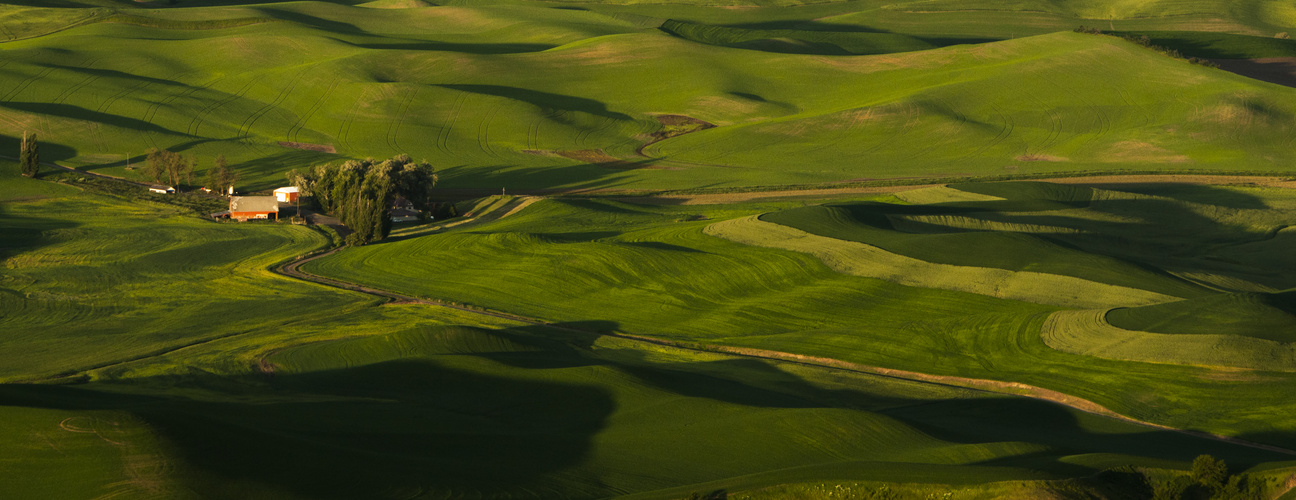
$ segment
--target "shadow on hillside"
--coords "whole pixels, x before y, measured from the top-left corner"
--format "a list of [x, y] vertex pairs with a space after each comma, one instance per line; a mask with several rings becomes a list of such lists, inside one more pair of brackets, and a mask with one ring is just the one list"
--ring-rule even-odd
[[170, 130], [146, 121], [113, 114], [103, 113], [78, 106], [63, 104], [36, 102], [0, 102], [0, 107], [39, 115], [42, 114], [71, 119], [103, 123], [125, 129], [176, 135], [185, 135], [181, 132]]
[[[253, 5], [283, 3], [282, 0], [176, 0], [176, 7], [228, 6], [231, 5]], [[354, 6], [369, 2], [374, 0], [319, 0], [325, 3], [330, 3], [349, 6]], [[127, 3], [133, 0], [116, 0], [123, 3]]]
[[[970, 444], [1021, 442], [1037, 443], [1050, 447], [1046, 454], [1016, 466], [1065, 475], [1089, 475], [1094, 469], [1061, 461], [1064, 456], [1091, 453], [1112, 453], [1186, 462], [1205, 452], [1220, 457], [1243, 469], [1267, 461], [1290, 460], [1288, 456], [1177, 433], [1120, 423], [1044, 401], [985, 393], [984, 397], [943, 399], [916, 399], [882, 396], [855, 389], [827, 389], [787, 372], [764, 360], [739, 357], [717, 361], [669, 363], [649, 361], [643, 351], [624, 349], [602, 357], [617, 370], [668, 393], [760, 408], [837, 408], [875, 412], [891, 417], [946, 442]], [[1096, 433], [1089, 429], [1125, 427], [1111, 433]], [[1265, 438], [1275, 442], [1290, 441], [1291, 437], [1279, 435]], [[523, 328], [543, 335], [544, 326]], [[755, 439], [777, 439], [777, 436], [751, 436]], [[914, 381], [904, 384], [925, 385]], [[994, 465], [995, 460], [980, 463]]]
[[[823, 209], [797, 209], [763, 215], [764, 220], [787, 223], [819, 235], [864, 242], [897, 252], [926, 235], [997, 232], [1027, 236], [1053, 245], [1118, 259], [1179, 282], [1181, 273], [1208, 273], [1239, 278], [1282, 290], [1296, 285], [1296, 274], [1255, 259], [1256, 249], [1243, 246], [1274, 240], [1275, 231], [1227, 222], [1231, 211], [1267, 208], [1263, 200], [1244, 192], [1205, 186], [1177, 185], [1108, 185], [1107, 189], [1133, 193], [1157, 195], [1157, 198], [1106, 199], [1090, 202], [1089, 188], [1049, 186], [1045, 183], [994, 183], [956, 185], [977, 192], [1008, 198], [1004, 200], [905, 205], [870, 202], [825, 205], [845, 212], [850, 221], [844, 225], [816, 216], [795, 215], [794, 211]], [[944, 264], [977, 265], [974, 261], [941, 259], [947, 254], [935, 250], [918, 257]], [[994, 230], [994, 224], [1060, 228], [1038, 232], [1007, 226]], [[1016, 269], [1026, 269], [1033, 262], [1029, 254], [1023, 254]], [[1098, 217], [1064, 211], [1070, 209], [1086, 209]], [[1274, 258], [1279, 249], [1265, 248], [1263, 254]], [[1224, 221], [1208, 217], [1207, 213], [1220, 214]], [[980, 228], [975, 221], [988, 225]]]
[[[502, 194], [521, 194], [541, 195], [561, 192], [567, 193], [591, 190], [616, 188], [629, 182], [624, 169], [613, 169], [597, 164], [585, 164], [518, 169], [510, 165], [481, 166], [459, 165], [438, 169], [441, 181], [434, 190], [434, 196], [443, 199], [467, 199]], [[464, 187], [459, 184], [462, 179], [481, 187]]]
[[579, 464], [615, 406], [608, 392], [593, 386], [508, 378], [451, 368], [420, 360], [395, 360], [360, 367], [276, 376], [264, 383], [199, 379], [167, 381], [171, 388], [182, 390], [198, 387], [222, 392], [226, 400], [185, 399], [143, 387], [145, 395], [104, 392], [74, 387], [27, 385], [0, 385], [0, 404], [84, 411], [112, 410], [129, 412], [155, 430], [188, 468], [199, 472], [197, 480], [187, 486], [221, 497], [241, 497], [264, 485], [312, 498], [386, 498], [393, 491], [486, 491], [488, 496], [516, 495], [545, 476]]
[[[6, 0], [4, 4], [30, 7], [51, 8], [96, 8], [103, 7], [103, 1], [55, 0]], [[124, 5], [131, 4], [130, 0], [116, 0]]]
[[[138, 167], [143, 165], [147, 160], [147, 153], [137, 153], [121, 160], [78, 167], [78, 170], [91, 172], [103, 169], [130, 165]], [[226, 141], [232, 141], [233, 139], [200, 138], [161, 148], [178, 153], [183, 153], [193, 148], [206, 143]], [[204, 171], [210, 165], [204, 165], [200, 159], [195, 169], [196, 174]], [[139, 147], [143, 150], [143, 145]]]
[[181, 82], [131, 73], [113, 69], [105, 68], [94, 68], [82, 66], [77, 66], [53, 64], [49, 64], [48, 67], [53, 67], [72, 72], [95, 76], [155, 84], [182, 88], [182, 90], [177, 90], [178, 93], [195, 87]]
[[1096, 183], [1090, 185], [1096, 188], [1132, 193], [1159, 196], [1192, 203], [1199, 203], [1241, 209], [1264, 209], [1269, 208], [1263, 200], [1246, 192], [1203, 185], [1151, 183], [1139, 184], [1110, 184]]
[[251, 159], [229, 165], [243, 178], [239, 188], [248, 191], [268, 190], [287, 185], [286, 173], [293, 168], [305, 169], [315, 165], [345, 161], [339, 154], [289, 148], [282, 148], [271, 145], [261, 148], [268, 152]]
[[888, 30], [868, 27], [863, 25], [830, 23], [814, 20], [805, 20], [796, 19], [792, 20], [771, 21], [747, 23], [738, 23], [723, 25], [723, 27], [751, 30], [786, 30], [854, 33], [893, 33]]
[[915, 36], [914, 38], [930, 44], [936, 47], [945, 47], [957, 45], [969, 45], [982, 44], [1005, 41], [1001, 38], [973, 37], [929, 37]]
[[489, 55], [530, 53], [539, 52], [557, 47], [559, 45], [530, 43], [458, 43], [434, 41], [419, 41], [388, 43], [355, 43], [335, 38], [335, 40], [360, 48], [379, 50], [405, 50], [454, 52]]
[[517, 87], [494, 85], [470, 84], [439, 84], [438, 86], [449, 89], [522, 101], [548, 111], [577, 111], [615, 120], [634, 121], [633, 117], [625, 114], [608, 110], [606, 103], [592, 99], [539, 91]]
[[[0, 266], [9, 259], [54, 243], [44, 233], [48, 231], [77, 228], [82, 225], [72, 220], [57, 219], [49, 217], [34, 218], [15, 216], [7, 205], [14, 202], [10, 201], [0, 201]], [[0, 317], [5, 316], [4, 311], [0, 309]]]
[[261, 7], [256, 9], [264, 14], [274, 18], [292, 22], [298, 24], [307, 26], [331, 33], [367, 33], [366, 31], [354, 25], [344, 22], [327, 19], [291, 10], [272, 7]]
[[[83, 411], [127, 411], [154, 429], [183, 462], [182, 470], [198, 470], [186, 486], [220, 496], [236, 496], [266, 486], [316, 498], [376, 498], [394, 491], [475, 492], [484, 496], [514, 495], [556, 483], [585, 484], [592, 496], [612, 494], [571, 468], [586, 461], [596, 437], [614, 416], [619, 406], [609, 387], [632, 387], [639, 407], [683, 399], [715, 401], [725, 405], [659, 405], [657, 419], [688, 425], [700, 418], [720, 419], [718, 429], [733, 425], [732, 446], [697, 448], [694, 434], [642, 436], [657, 450], [679, 450], [678, 458], [696, 466], [733, 459], [732, 453], [752, 441], [807, 449], [829, 446], [853, 459], [885, 460], [887, 451], [863, 451], [849, 442], [858, 431], [842, 426], [840, 442], [807, 444], [781, 430], [744, 427], [741, 407], [771, 409], [835, 408], [847, 412], [877, 412], [949, 443], [1030, 442], [1048, 449], [1032, 457], [1016, 457], [1013, 467], [1071, 476], [1092, 475], [1093, 469], [1063, 462], [1065, 455], [1112, 453], [1186, 462], [1206, 452], [1242, 468], [1283, 456], [1166, 431], [1080, 421], [1100, 419], [1039, 400], [1006, 397], [913, 399], [816, 385], [763, 360], [734, 358], [705, 361], [646, 351], [621, 342], [592, 348], [602, 333], [618, 327], [614, 322], [592, 321], [502, 330], [467, 329], [470, 335], [422, 344], [389, 336], [335, 341], [328, 349], [295, 354], [289, 348], [271, 358], [276, 363], [346, 363], [334, 357], [343, 352], [372, 352], [372, 338], [384, 345], [430, 345], [425, 353], [402, 351], [398, 358], [318, 370], [278, 368], [272, 375], [223, 377], [196, 369], [191, 374], [74, 386], [0, 384], [0, 405]], [[1088, 430], [1113, 426], [1120, 428], [1104, 434]], [[804, 413], [788, 412], [784, 418], [795, 419]]]
[[[51, 140], [43, 134], [34, 130], [30, 132], [35, 133], [41, 162], [60, 161], [75, 157], [79, 154], [76, 149]], [[16, 162], [22, 140], [19, 136], [11, 136], [0, 134], [0, 156], [12, 158]], [[17, 131], [20, 136], [22, 131]]]

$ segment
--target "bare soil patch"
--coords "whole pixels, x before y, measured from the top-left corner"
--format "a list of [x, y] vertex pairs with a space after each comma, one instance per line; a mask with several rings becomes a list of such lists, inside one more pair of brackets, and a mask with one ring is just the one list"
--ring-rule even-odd
[[557, 150], [553, 151], [539, 150], [523, 150], [524, 153], [545, 156], [558, 156], [606, 168], [620, 170], [648, 169], [667, 170], [676, 170], [676, 167], [666, 167], [652, 164], [650, 160], [628, 160], [611, 155], [600, 149], [589, 149], [585, 150]]
[[608, 154], [601, 149], [588, 149], [586, 150], [559, 150], [552, 152], [559, 156], [591, 164], [608, 165], [622, 163], [626, 163], [622, 159]]
[[663, 128], [650, 134], [651, 139], [651, 143], [686, 134], [717, 127], [714, 124], [698, 119], [683, 115], [665, 114], [663, 115], [657, 115], [656, 118], [661, 124]]
[[662, 128], [648, 135], [646, 143], [637, 148], [636, 153], [640, 156], [648, 157], [643, 150], [649, 146], [667, 139], [684, 135], [690, 133], [717, 127], [717, 125], [698, 119], [684, 115], [672, 114], [662, 114], [655, 117], [661, 124]]
[[1274, 58], [1240, 59], [1212, 59], [1211, 61], [1219, 65], [1220, 69], [1251, 78], [1290, 87], [1296, 87], [1296, 57], [1278, 57]]
[[1171, 151], [1150, 143], [1135, 141], [1124, 141], [1112, 145], [1106, 152], [1102, 159], [1106, 161], [1125, 162], [1171, 163], [1182, 163], [1192, 161], [1189, 157]]
[[278, 144], [283, 147], [304, 150], [328, 153], [337, 153], [335, 147], [331, 145], [318, 144], [295, 142], [279, 141]]
[[1044, 154], [1026, 154], [1014, 158], [1018, 161], [1027, 162], [1062, 162], [1069, 161], [1069, 158], [1055, 156]]

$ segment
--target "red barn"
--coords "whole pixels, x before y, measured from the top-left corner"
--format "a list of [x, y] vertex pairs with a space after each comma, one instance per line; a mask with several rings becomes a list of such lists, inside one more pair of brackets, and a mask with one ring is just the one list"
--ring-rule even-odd
[[246, 196], [238, 197], [230, 197], [229, 212], [229, 218], [245, 221], [251, 219], [278, 219], [278, 201], [275, 196]]

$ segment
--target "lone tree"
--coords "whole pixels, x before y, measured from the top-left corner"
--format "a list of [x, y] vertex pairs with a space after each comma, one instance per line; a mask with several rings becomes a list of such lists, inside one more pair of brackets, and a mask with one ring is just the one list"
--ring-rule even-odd
[[347, 237], [348, 245], [361, 245], [385, 238], [391, 230], [391, 206], [396, 196], [406, 197], [420, 212], [431, 207], [431, 189], [438, 179], [433, 167], [425, 162], [415, 163], [406, 154], [380, 162], [370, 159], [346, 162], [339, 166], [327, 164], [315, 166], [304, 172], [295, 169], [286, 174], [290, 183], [299, 188], [302, 196], [313, 196], [321, 208], [339, 218], [343, 224], [355, 232]]
[[1207, 488], [1213, 491], [1221, 488], [1229, 478], [1229, 474], [1227, 466], [1223, 461], [1209, 455], [1200, 455], [1193, 461], [1190, 474], [1192, 479]]
[[35, 177], [39, 170], [39, 158], [38, 147], [35, 135], [24, 132], [20, 148], [20, 166], [22, 175], [29, 177]]
[[212, 167], [206, 170], [206, 178], [204, 182], [206, 187], [222, 194], [227, 194], [228, 190], [238, 179], [237, 175], [229, 169], [226, 161], [222, 154], [216, 157]]

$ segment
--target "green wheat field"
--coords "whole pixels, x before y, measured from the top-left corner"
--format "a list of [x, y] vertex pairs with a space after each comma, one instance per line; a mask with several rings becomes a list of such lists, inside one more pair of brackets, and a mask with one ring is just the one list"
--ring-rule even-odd
[[[0, 3], [0, 498], [7, 499], [995, 499], [1296, 499], [1296, 166], [1296, 89], [1214, 67], [1296, 65], [1296, 5], [1277, 0], [682, 0], [223, 1], [17, 0]], [[203, 194], [151, 195], [138, 185], [150, 147], [192, 157], [199, 178], [223, 155], [237, 174], [240, 193], [269, 193], [295, 168], [404, 154], [437, 168], [433, 198], [453, 205], [457, 217], [396, 224], [386, 240], [346, 247], [335, 226], [212, 220], [227, 201]], [[34, 179], [19, 175], [19, 140], [34, 132], [44, 167]], [[1194, 461], [1205, 454], [1228, 464], [1222, 483], [1203, 480]]]

